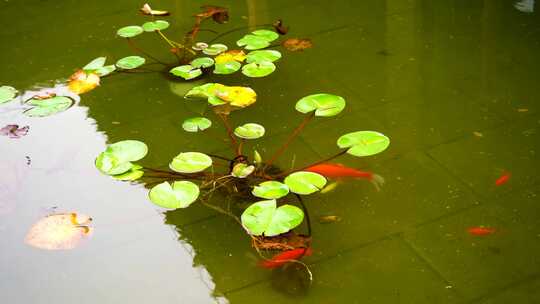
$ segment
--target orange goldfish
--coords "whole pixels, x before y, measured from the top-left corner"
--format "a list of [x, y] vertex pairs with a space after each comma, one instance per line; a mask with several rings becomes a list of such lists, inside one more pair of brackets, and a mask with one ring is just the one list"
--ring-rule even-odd
[[379, 190], [384, 183], [384, 178], [378, 175], [371, 172], [362, 171], [352, 168], [347, 167], [341, 164], [323, 163], [303, 169], [306, 171], [317, 173], [329, 178], [363, 178], [368, 180], [373, 183], [375, 187]]
[[500, 186], [506, 183], [510, 179], [511, 175], [509, 172], [505, 172], [505, 173], [495, 181], [495, 185], [498, 186]]
[[279, 267], [293, 260], [298, 260], [304, 256], [308, 256], [312, 254], [311, 248], [296, 248], [296, 249], [285, 251], [275, 255], [269, 260], [260, 261], [259, 266], [264, 268], [271, 269]]
[[496, 229], [494, 228], [488, 227], [484, 227], [480, 226], [478, 227], [472, 227], [468, 229], [468, 231], [471, 235], [480, 236], [484, 236], [489, 235], [495, 233]]

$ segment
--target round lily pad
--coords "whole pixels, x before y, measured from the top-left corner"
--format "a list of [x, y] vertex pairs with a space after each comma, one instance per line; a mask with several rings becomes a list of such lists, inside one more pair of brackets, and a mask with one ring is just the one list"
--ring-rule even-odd
[[295, 109], [302, 113], [307, 113], [315, 111], [315, 116], [322, 117], [329, 117], [334, 116], [340, 113], [345, 107], [346, 101], [341, 97], [336, 95], [328, 94], [315, 94], [304, 97], [299, 100], [296, 104]]
[[192, 182], [188, 181], [175, 181], [172, 185], [167, 182], [160, 183], [152, 188], [149, 193], [149, 199], [155, 204], [161, 207], [169, 209], [185, 208], [190, 205], [198, 198], [200, 191], [198, 186]]
[[167, 21], [161, 20], [155, 20], [157, 21], [152, 21], [144, 23], [142, 26], [143, 30], [147, 32], [151, 32], [160, 30], [160, 31], [165, 29], [169, 27], [169, 23]]
[[197, 68], [206, 68], [210, 67], [214, 64], [214, 60], [212, 58], [208, 57], [202, 57], [194, 59], [190, 64], [194, 67]]
[[261, 61], [259, 62], [254, 62], [247, 64], [242, 67], [242, 73], [247, 76], [250, 77], [256, 78], [257, 77], [263, 77], [268, 75], [275, 71], [276, 67], [272, 62], [268, 61]]
[[17, 95], [18, 91], [14, 88], [10, 86], [1, 86], [0, 89], [0, 104], [3, 103], [10, 101]]
[[207, 47], [202, 50], [204, 54], [214, 56], [219, 54], [227, 50], [228, 48], [226, 45], [222, 44], [213, 44]]
[[65, 96], [56, 96], [51, 98], [43, 99], [32, 99], [26, 103], [36, 106], [24, 111], [24, 114], [31, 117], [43, 117], [48, 116], [64, 111], [70, 107], [71, 107], [74, 101], [70, 98]]
[[129, 56], [122, 58], [116, 62], [116, 66], [122, 69], [128, 70], [130, 69], [134, 69], [141, 66], [145, 63], [145, 58], [138, 56]]
[[193, 67], [192, 65], [184, 65], [173, 68], [170, 71], [173, 75], [181, 77], [185, 79], [185, 80], [189, 80], [197, 77], [201, 75], [202, 73], [201, 69]]
[[103, 67], [105, 63], [106, 59], [106, 57], [100, 57], [96, 58], [82, 68], [84, 71], [91, 72], [98, 69]]
[[117, 35], [121, 37], [128, 38], [134, 37], [144, 32], [143, 28], [139, 26], [126, 26], [121, 28], [117, 31]]
[[116, 66], [114, 65], [106, 65], [108, 66], [104, 66], [95, 70], [95, 72], [99, 77], [103, 77], [115, 71], [116, 70]]
[[325, 186], [327, 181], [325, 177], [317, 173], [311, 172], [301, 171], [292, 173], [285, 178], [284, 182], [289, 188], [291, 192], [303, 195], [306, 195], [314, 193], [320, 190]]
[[209, 128], [212, 124], [212, 122], [208, 119], [204, 117], [194, 117], [185, 120], [182, 125], [182, 127], [185, 131], [190, 132], [196, 132], [205, 130]]
[[257, 50], [251, 52], [247, 54], [246, 61], [247, 63], [260, 62], [264, 61], [273, 62], [279, 60], [282, 56], [280, 52], [275, 50]]
[[200, 172], [204, 170], [212, 165], [212, 159], [205, 154], [198, 152], [184, 152], [176, 156], [169, 165], [171, 169], [177, 172], [182, 173], [193, 173]]
[[254, 123], [247, 123], [243, 125], [236, 128], [235, 127], [234, 133], [236, 136], [245, 139], [256, 139], [262, 137], [265, 133], [265, 128], [261, 125]]
[[251, 34], [252, 34], [265, 39], [266, 40], [270, 42], [276, 40], [279, 36], [279, 34], [275, 32], [270, 30], [266, 30], [262, 29], [263, 30], [257, 30], [252, 32]]
[[208, 83], [203, 85], [194, 87], [186, 93], [185, 98], [206, 98], [208, 102], [212, 105], [222, 105], [226, 103], [226, 101], [222, 100], [215, 95], [216, 90], [221, 87], [225, 87], [223, 85], [216, 83]]
[[354, 156], [360, 157], [365, 156], [369, 156], [377, 154], [383, 151], [388, 147], [390, 143], [390, 139], [383, 134], [378, 132], [372, 131], [358, 131], [343, 135], [338, 139], [337, 144], [339, 148], [348, 148], [347, 153]]
[[103, 152], [98, 155], [95, 161], [95, 166], [103, 173], [110, 175], [119, 175], [128, 172], [133, 166], [132, 162], [126, 161], [120, 161], [114, 154], [107, 152]]
[[269, 40], [265, 39], [264, 37], [251, 34], [249, 34], [244, 36], [244, 37], [237, 41], [237, 45], [243, 47], [248, 50], [255, 50], [264, 48], [269, 46], [270, 44]]
[[252, 190], [252, 193], [254, 196], [266, 199], [278, 199], [285, 196], [289, 193], [289, 188], [287, 185], [277, 181], [267, 181], [261, 183]]
[[264, 235], [268, 237], [278, 235], [287, 232], [301, 224], [304, 217], [303, 211], [298, 207], [290, 205], [283, 205], [276, 209], [276, 200], [266, 200], [257, 202], [248, 207], [242, 214], [241, 217], [242, 224], [247, 231], [252, 235]]
[[237, 71], [241, 68], [241, 63], [236, 61], [230, 61], [228, 62], [220, 63], [216, 63], [215, 66], [213, 73], [216, 74], [231, 74]]
[[237, 163], [233, 168], [231, 175], [238, 178], [245, 178], [254, 172], [255, 168], [253, 165], [249, 165], [244, 163]]

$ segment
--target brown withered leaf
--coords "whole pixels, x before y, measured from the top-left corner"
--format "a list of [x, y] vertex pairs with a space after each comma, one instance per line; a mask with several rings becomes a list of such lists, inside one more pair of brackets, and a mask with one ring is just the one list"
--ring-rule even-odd
[[286, 48], [288, 50], [293, 52], [298, 51], [302, 51], [306, 49], [310, 48], [314, 45], [313, 44], [310, 39], [292, 38], [288, 38], [290, 39], [287, 39], [282, 42], [282, 46]]
[[227, 8], [209, 5], [205, 5], [201, 7], [204, 11], [203, 12], [196, 15], [194, 16], [199, 17], [204, 19], [212, 17], [213, 20], [217, 23], [221, 24], [225, 23], [229, 20], [229, 16]]
[[252, 240], [252, 246], [260, 250], [276, 250], [283, 251], [290, 250], [298, 248], [306, 248], [310, 247], [311, 241], [311, 237], [290, 231], [290, 232], [276, 236], [271, 237], [259, 236], [254, 236]]

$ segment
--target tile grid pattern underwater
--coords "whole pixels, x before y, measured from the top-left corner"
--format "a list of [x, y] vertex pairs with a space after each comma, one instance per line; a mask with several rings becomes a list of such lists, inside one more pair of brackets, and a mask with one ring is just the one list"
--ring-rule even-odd
[[[231, 8], [259, 17], [263, 23], [280, 17], [290, 22], [292, 32], [312, 39], [315, 47], [300, 54], [286, 54], [271, 81], [258, 84], [239, 77], [227, 84], [250, 84], [260, 96], [276, 96], [259, 101], [256, 108], [235, 118], [237, 125], [255, 118], [271, 132], [254, 146], [265, 156], [287, 136], [290, 126], [282, 123], [300, 119], [292, 110], [295, 101], [317, 89], [346, 97], [348, 109], [335, 119], [313, 123], [290, 148], [297, 154], [280, 164], [289, 167], [292, 160], [310, 162], [333, 153], [339, 135], [359, 128], [382, 131], [393, 139], [390, 150], [367, 160], [343, 160], [346, 165], [368, 169], [387, 178], [380, 193], [364, 182], [340, 183], [334, 191], [308, 199], [312, 217], [336, 215], [342, 219], [335, 222], [313, 221], [314, 241], [313, 255], [305, 259], [315, 276], [307, 296], [292, 296], [276, 290], [280, 276], [245, 263], [256, 256], [234, 222], [203, 208], [167, 212], [165, 219], [187, 250], [197, 251], [192, 264], [204, 267], [211, 277], [219, 301], [273, 303], [537, 303], [540, 299], [540, 242], [538, 158], [535, 153], [540, 144], [537, 80], [533, 72], [539, 68], [540, 33], [538, 16], [517, 11], [511, 1], [470, 3], [462, 0], [444, 3], [397, 1], [338, 1], [332, 5], [318, 1], [311, 5], [283, 1], [234, 4]], [[158, 76], [136, 79], [129, 77], [108, 81], [80, 101], [112, 143], [126, 138], [143, 139], [152, 148], [163, 145], [164, 137], [181, 137], [180, 121], [187, 117], [175, 95], [157, 92], [169, 89], [158, 84], [163, 79]], [[154, 210], [136, 209], [141, 222], [112, 228], [130, 233], [112, 240], [163, 263], [151, 264], [160, 269], [152, 280], [174, 279], [181, 267], [173, 262], [179, 245], [157, 227], [144, 232], [143, 225], [160, 226], [162, 222], [144, 219]], [[50, 294], [34, 287], [30, 294], [16, 296], [12, 284], [33, 285], [28, 273], [7, 265], [13, 264], [26, 269], [40, 269], [38, 262], [3, 251], [10, 242], [20, 242], [12, 234], [10, 220], [6, 219], [0, 230], [4, 237], [0, 264], [12, 278], [0, 276], [0, 292], [12, 303], [39, 303]], [[56, 76], [69, 75], [76, 64], [56, 55], [36, 64], [43, 71], [28, 76], [11, 60], [1, 74], [1, 83], [25, 87]], [[150, 288], [152, 296], [139, 299], [140, 303], [157, 296], [160, 287], [126, 279], [121, 287], [106, 284], [77, 302], [115, 303], [111, 293], [122, 295], [135, 286]], [[161, 166], [180, 151], [208, 148], [207, 142], [184, 137], [149, 156], [144, 165]], [[49, 124], [61, 124], [84, 108], [79, 106], [41, 123], [17, 118], [20, 126], [31, 125], [27, 136], [15, 139], [2, 138], [2, 147], [16, 145], [44, 128]], [[31, 51], [38, 38], [24, 35], [14, 38], [26, 29], [24, 25], [0, 33], [2, 40], [20, 41], [17, 50], [2, 50], [2, 57], [9, 58], [16, 51], [38, 59]], [[148, 202], [142, 190], [125, 197], [89, 196], [81, 201], [131, 201], [106, 211], [120, 213]], [[108, 33], [133, 19], [125, 3], [117, 3], [112, 15], [101, 14]], [[109, 49], [120, 43], [111, 38], [86, 37], [83, 44], [78, 36], [63, 38], [81, 48], [97, 42], [96, 50]], [[77, 259], [101, 254], [107, 243], [98, 230]], [[78, 265], [73, 256], [62, 255], [37, 259], [59, 267], [62, 257], [74, 268], [91, 269], [101, 264]], [[87, 51], [68, 56], [71, 61], [82, 62], [97, 55]], [[140, 92], [140, 97], [124, 97], [135, 87], [148, 87], [155, 95]], [[198, 10], [199, 3], [170, 10], [181, 15]], [[4, 4], [6, 21], [21, 5]], [[37, 214], [19, 206], [14, 216], [32, 217]], [[207, 303], [200, 298], [186, 299], [177, 294], [177, 303]], [[467, 231], [472, 227], [496, 227], [494, 233], [481, 236], [483, 230]], [[130, 98], [134, 110], [123, 112], [119, 102]], [[282, 113], [271, 106], [273, 102], [286, 104], [291, 113]], [[152, 253], [153, 237], [166, 256]], [[506, 183], [495, 185], [508, 169], [512, 174]], [[88, 148], [88, 155], [95, 157], [104, 145]], [[104, 273], [96, 271], [86, 280], [98, 282]], [[96, 174], [91, 166], [80, 166], [85, 174]], [[97, 210], [91, 214], [96, 220], [107, 215]], [[86, 285], [78, 277], [69, 288]], [[114, 182], [96, 176], [101, 186]], [[55, 4], [37, 2], [33, 5], [54, 8]], [[81, 203], [69, 207], [92, 211]], [[219, 143], [209, 152], [222, 153]], [[131, 265], [146, 263], [135, 256]], [[44, 46], [42, 57], [55, 48]], [[156, 7], [169, 9], [165, 2], [157, 2]], [[112, 261], [119, 261], [113, 256], [119, 252], [104, 255]], [[74, 277], [52, 276], [61, 282]], [[190, 20], [176, 25], [188, 29]], [[55, 297], [66, 302], [76, 296]], [[66, 66], [53, 71], [46, 70], [55, 65]], [[36, 17], [34, 26], [47, 19]], [[62, 200], [49, 193], [51, 201]], [[63, 138], [53, 140], [61, 147]], [[126, 185], [125, 193], [136, 187]], [[338, 57], [350, 53], [349, 60]], [[118, 266], [104, 262], [113, 270]], [[321, 26], [318, 20], [330, 20]], [[31, 160], [39, 164], [39, 155]], [[170, 296], [174, 290], [162, 293]]]

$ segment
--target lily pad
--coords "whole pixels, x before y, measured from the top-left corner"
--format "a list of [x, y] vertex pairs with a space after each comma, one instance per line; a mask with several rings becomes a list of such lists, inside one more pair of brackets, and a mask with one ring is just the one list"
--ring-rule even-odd
[[116, 70], [116, 66], [114, 65], [108, 65], [97, 69], [95, 72], [99, 77], [103, 77], [108, 75]]
[[213, 64], [214, 66], [214, 61], [212, 58], [208, 57], [201, 57], [193, 60], [190, 64], [195, 68], [207, 68], [212, 66]]
[[383, 151], [388, 147], [390, 143], [390, 139], [381, 133], [373, 131], [358, 131], [343, 135], [338, 139], [337, 144], [339, 148], [348, 148], [347, 153], [354, 156], [360, 157], [365, 156], [369, 156], [377, 154]]
[[248, 50], [255, 50], [265, 48], [269, 46], [271, 42], [263, 37], [251, 34], [249, 34], [244, 36], [244, 37], [237, 41], [237, 45], [243, 47]]
[[106, 59], [106, 57], [99, 57], [93, 60], [82, 68], [84, 71], [91, 72], [98, 69], [103, 67], [105, 63]]
[[66, 110], [72, 105], [74, 101], [70, 98], [63, 96], [55, 96], [50, 98], [44, 99], [32, 99], [27, 103], [34, 106], [36, 106], [24, 111], [24, 114], [31, 117], [43, 117], [52, 115]]
[[192, 182], [188, 181], [175, 181], [172, 185], [167, 182], [160, 183], [152, 188], [149, 193], [149, 197], [152, 202], [157, 205], [164, 208], [170, 209], [185, 208], [192, 204], [198, 198], [200, 191], [198, 186]]
[[237, 163], [233, 168], [231, 175], [238, 178], [245, 178], [254, 172], [255, 168], [253, 165], [249, 165], [244, 163]]
[[267, 61], [268, 62], [273, 62], [279, 60], [282, 56], [280, 52], [275, 50], [257, 50], [251, 52], [247, 54], [246, 61], [248, 63]]
[[212, 105], [222, 105], [227, 103], [215, 95], [215, 91], [219, 88], [224, 87], [223, 85], [215, 83], [208, 83], [203, 85], [194, 87], [186, 93], [185, 98], [206, 98], [208, 102]]
[[144, 30], [142, 27], [138, 26], [126, 26], [121, 28], [117, 31], [117, 35], [121, 37], [128, 38], [134, 37], [144, 32]]
[[262, 137], [265, 133], [265, 128], [261, 125], [254, 123], [247, 123], [243, 125], [236, 128], [235, 127], [234, 133], [236, 136], [245, 139], [256, 139]]
[[272, 62], [268, 61], [261, 61], [259, 62], [254, 62], [247, 64], [242, 67], [242, 73], [247, 76], [250, 77], [256, 78], [257, 77], [264, 77], [270, 74], [275, 71], [276, 67]]
[[5, 103], [14, 99], [18, 92], [16, 89], [10, 86], [1, 86], [0, 89], [0, 104]]
[[279, 34], [273, 31], [269, 30], [264, 30], [257, 30], [252, 32], [252, 34], [257, 36], [260, 37], [261, 37], [270, 42], [276, 40], [279, 36]]
[[215, 66], [213, 73], [216, 74], [231, 74], [237, 71], [241, 68], [241, 63], [236, 61], [230, 61], [228, 62], [220, 63], [216, 63]]
[[204, 54], [214, 56], [219, 54], [227, 50], [228, 48], [226, 45], [222, 44], [213, 44], [203, 49], [202, 51]]
[[241, 217], [242, 224], [247, 231], [252, 235], [264, 235], [268, 237], [278, 235], [287, 232], [301, 224], [304, 217], [303, 211], [298, 207], [290, 205], [283, 205], [277, 208], [276, 204], [276, 200], [266, 200], [257, 202], [248, 207], [242, 214]]
[[185, 131], [190, 132], [196, 132], [205, 130], [209, 128], [212, 124], [212, 122], [208, 119], [204, 117], [194, 117], [185, 120], [182, 125], [182, 127]]
[[315, 116], [322, 117], [329, 117], [334, 116], [338, 114], [344, 109], [346, 104], [345, 100], [341, 97], [336, 95], [328, 94], [315, 94], [304, 97], [297, 102], [295, 108], [298, 111], [305, 114], [310, 112], [315, 111]]
[[287, 185], [277, 181], [267, 181], [261, 183], [252, 190], [252, 193], [254, 196], [266, 199], [278, 199], [285, 196], [289, 193], [289, 188]]
[[100, 82], [100, 78], [96, 73], [92, 72], [88, 72], [84, 70], [79, 70], [72, 75], [71, 74], [68, 86], [69, 90], [74, 93], [79, 95], [88, 92], [92, 90], [98, 86]]
[[185, 79], [185, 80], [189, 80], [197, 77], [201, 75], [202, 73], [201, 69], [193, 67], [192, 65], [184, 65], [173, 68], [170, 71], [173, 75], [181, 77]]
[[128, 70], [130, 69], [134, 69], [141, 66], [145, 63], [145, 58], [138, 56], [129, 56], [122, 58], [116, 62], [116, 66], [122, 69]]
[[96, 159], [95, 164], [98, 169], [102, 172], [109, 175], [117, 175], [127, 173], [131, 170], [137, 170], [141, 169], [140, 166], [130, 163], [133, 161], [137, 161], [145, 157], [148, 151], [148, 147], [143, 142], [135, 140], [125, 140], [109, 145]]
[[133, 164], [131, 168], [127, 171], [124, 173], [112, 176], [114, 179], [124, 181], [132, 181], [136, 180], [140, 178], [144, 175], [144, 171], [140, 170], [144, 167], [136, 164]]
[[169, 167], [173, 170], [180, 173], [193, 173], [200, 172], [204, 170], [212, 165], [212, 159], [205, 154], [198, 152], [185, 152], [181, 153], [174, 158], [170, 164]]
[[242, 62], [246, 59], [246, 54], [241, 50], [230, 50], [225, 52], [224, 52], [215, 57], [214, 59], [216, 63], [222, 63], [235, 61]]
[[147, 32], [160, 31], [165, 29], [169, 27], [169, 23], [167, 21], [161, 20], [155, 20], [157, 21], [152, 21], [144, 23], [142, 26], [143, 30]]
[[311, 172], [301, 171], [292, 173], [285, 178], [284, 182], [289, 188], [291, 192], [298, 194], [304, 195], [308, 195], [316, 192], [320, 190], [325, 186], [327, 181], [325, 177], [317, 173]]

